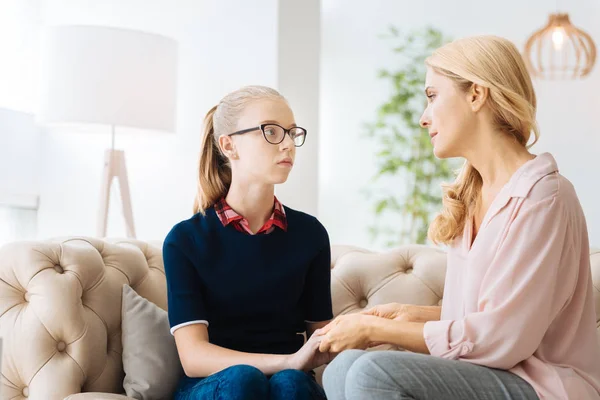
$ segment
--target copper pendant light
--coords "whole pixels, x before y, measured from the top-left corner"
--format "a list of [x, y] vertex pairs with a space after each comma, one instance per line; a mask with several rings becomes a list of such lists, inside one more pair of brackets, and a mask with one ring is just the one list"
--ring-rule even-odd
[[590, 35], [574, 26], [571, 22], [567, 13], [556, 13], [550, 15], [547, 25], [533, 34], [526, 43], [524, 58], [529, 70], [533, 76], [545, 79], [573, 79], [582, 78], [588, 75], [594, 66], [596, 58], [596, 47]]

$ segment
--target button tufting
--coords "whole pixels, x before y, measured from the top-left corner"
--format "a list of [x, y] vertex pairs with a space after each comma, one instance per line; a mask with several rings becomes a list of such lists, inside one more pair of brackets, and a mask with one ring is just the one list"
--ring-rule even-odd
[[25, 302], [29, 302], [31, 297], [30, 293], [29, 292], [25, 292], [24, 294], [24, 298]]
[[22, 391], [22, 395], [25, 397], [28, 397], [29, 395], [29, 391], [28, 387], [24, 387]]
[[364, 308], [367, 306], [368, 302], [366, 299], [361, 299], [359, 303], [359, 307]]
[[64, 273], [64, 269], [59, 265], [55, 265], [54, 268], [56, 271], [57, 272], [60, 274]]
[[406, 274], [408, 274], [412, 272], [413, 270], [413, 268], [412, 267], [408, 267], [405, 271]]
[[57, 343], [57, 349], [59, 352], [63, 352], [66, 348], [66, 346], [65, 342], [61, 341]]

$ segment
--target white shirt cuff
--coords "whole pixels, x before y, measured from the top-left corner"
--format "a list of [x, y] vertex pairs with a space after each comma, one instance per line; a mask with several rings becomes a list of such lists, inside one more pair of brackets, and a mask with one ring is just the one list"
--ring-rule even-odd
[[197, 324], [205, 324], [208, 328], [209, 324], [208, 321], [204, 320], [194, 320], [196, 321], [191, 321], [183, 323], [173, 326], [170, 330], [171, 334], [173, 335], [176, 330], [183, 327], [190, 325]]

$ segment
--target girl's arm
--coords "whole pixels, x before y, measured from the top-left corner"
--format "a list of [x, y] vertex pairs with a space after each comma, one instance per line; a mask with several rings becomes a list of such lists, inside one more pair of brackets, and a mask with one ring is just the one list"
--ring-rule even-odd
[[266, 375], [271, 375], [286, 369], [310, 370], [330, 361], [331, 357], [329, 354], [323, 354], [318, 351], [320, 340], [317, 336], [311, 337], [298, 352], [288, 355], [258, 354], [235, 351], [209, 343], [209, 337], [206, 325], [202, 324], [195, 324], [178, 328], [174, 333], [176, 343], [183, 368], [188, 377], [206, 377], [232, 366], [237, 365], [248, 365], [256, 367]]
[[257, 354], [247, 353], [231, 350], [209, 343], [208, 328], [203, 324], [193, 324], [177, 329], [174, 334], [181, 362], [186, 375], [190, 377], [206, 377], [234, 365], [244, 364], [253, 366], [259, 369], [264, 373], [270, 375], [287, 368], [289, 361], [289, 355], [279, 355]]

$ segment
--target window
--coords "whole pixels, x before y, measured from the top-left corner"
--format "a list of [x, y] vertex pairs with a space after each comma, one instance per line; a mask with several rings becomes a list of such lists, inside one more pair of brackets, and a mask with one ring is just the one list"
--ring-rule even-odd
[[0, 196], [0, 245], [19, 240], [32, 240], [36, 239], [37, 233], [37, 214], [38, 204], [37, 196], [8, 196]]

